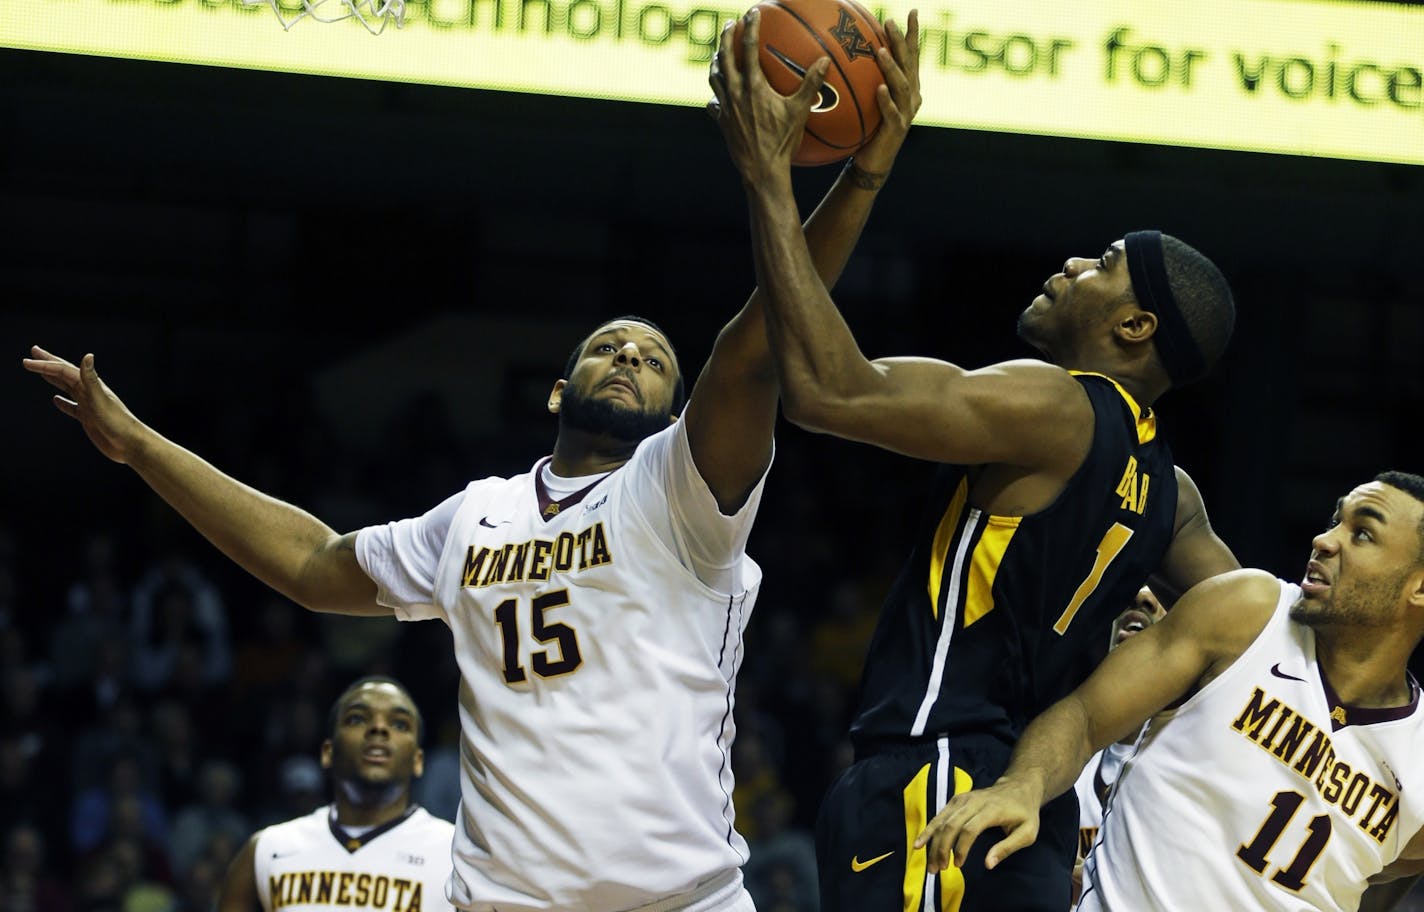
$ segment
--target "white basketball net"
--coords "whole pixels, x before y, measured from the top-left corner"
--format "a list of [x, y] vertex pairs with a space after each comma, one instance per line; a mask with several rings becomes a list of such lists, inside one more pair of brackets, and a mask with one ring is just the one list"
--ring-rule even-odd
[[323, 23], [336, 22], [355, 17], [372, 35], [379, 35], [392, 20], [398, 29], [404, 26], [405, 0], [301, 0], [302, 9], [296, 12], [282, 7], [279, 0], [241, 0], [245, 6], [270, 6], [284, 29], [289, 31], [298, 21], [308, 17]]

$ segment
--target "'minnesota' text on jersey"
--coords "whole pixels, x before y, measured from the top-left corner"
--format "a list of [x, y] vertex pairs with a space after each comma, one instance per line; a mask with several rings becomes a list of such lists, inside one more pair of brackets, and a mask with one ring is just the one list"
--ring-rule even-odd
[[1395, 861], [1424, 823], [1424, 794], [1417, 787], [1418, 758], [1424, 754], [1424, 722], [1417, 685], [1411, 677], [1411, 702], [1396, 708], [1360, 708], [1347, 705], [1337, 697], [1317, 660], [1315, 630], [1289, 618], [1300, 587], [1283, 581], [1275, 612], [1248, 649], [1225, 670], [1177, 708], [1164, 710], [1150, 719], [1108, 800], [1098, 838], [1084, 866], [1083, 910], [1149, 912], [1188, 909], [1356, 910], [1369, 880]]
[[265, 912], [322, 912], [344, 908], [353, 912], [451, 912], [445, 893], [451, 870], [451, 846], [455, 827], [412, 804], [403, 816], [354, 836], [336, 823], [333, 807], [327, 805], [305, 816], [269, 827], [259, 833], [254, 848], [253, 868], [259, 900]]

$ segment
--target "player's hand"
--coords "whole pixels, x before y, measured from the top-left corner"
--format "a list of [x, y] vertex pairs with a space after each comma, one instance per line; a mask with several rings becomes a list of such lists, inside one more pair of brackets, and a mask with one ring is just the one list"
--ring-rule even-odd
[[719, 124], [734, 162], [748, 184], [779, 175], [789, 180], [790, 159], [800, 144], [806, 122], [830, 65], [830, 57], [822, 57], [810, 66], [796, 92], [785, 97], [771, 87], [759, 65], [759, 43], [760, 10], [753, 9], [746, 15], [740, 49], [736, 47], [735, 23], [729, 21], [722, 31], [718, 50], [711, 63], [709, 82], [717, 99], [708, 108]]
[[1034, 843], [1038, 834], [1040, 797], [1028, 790], [1002, 780], [992, 787], [955, 796], [936, 816], [915, 840], [915, 848], [928, 846], [927, 863], [929, 873], [938, 873], [953, 864], [962, 867], [975, 840], [990, 827], [1000, 827], [1007, 835], [988, 851], [985, 862], [986, 869], [992, 869], [1011, 854]]
[[882, 114], [881, 125], [871, 140], [854, 155], [856, 165], [864, 172], [880, 175], [888, 174], [896, 156], [922, 103], [920, 84], [920, 46], [917, 9], [910, 11], [905, 32], [892, 20], [887, 20], [885, 25], [888, 47], [878, 50], [876, 58], [886, 83], [877, 89], [876, 98]]
[[94, 366], [94, 355], [86, 354], [77, 366], [35, 345], [31, 350], [32, 357], [22, 359], [22, 365], [26, 370], [39, 375], [63, 393], [52, 398], [58, 410], [80, 422], [91, 441], [107, 457], [122, 464], [128, 462], [143, 426], [121, 401], [98, 376]]

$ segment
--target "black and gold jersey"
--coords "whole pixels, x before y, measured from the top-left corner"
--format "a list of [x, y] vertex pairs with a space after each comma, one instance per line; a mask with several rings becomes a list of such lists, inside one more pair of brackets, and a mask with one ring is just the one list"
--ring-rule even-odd
[[1096, 413], [1093, 441], [1086, 459], [1051, 506], [1030, 516], [998, 516], [970, 504], [973, 466], [943, 466], [937, 473], [915, 549], [888, 596], [869, 649], [852, 736], [860, 753], [875, 746], [974, 733], [1012, 743], [1030, 720], [1083, 681], [1105, 652], [1110, 624], [1160, 562], [1173, 536], [1177, 498], [1175, 467], [1168, 445], [1158, 438], [1155, 416], [1141, 408], [1121, 386], [1103, 375], [1075, 372]]

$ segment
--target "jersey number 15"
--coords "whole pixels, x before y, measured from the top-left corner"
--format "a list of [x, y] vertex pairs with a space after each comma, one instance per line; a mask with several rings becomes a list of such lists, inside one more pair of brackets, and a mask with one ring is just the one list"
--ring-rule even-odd
[[[575, 630], [564, 623], [547, 621], [546, 612], [569, 605], [568, 590], [558, 590], [535, 597], [531, 602], [530, 629], [533, 639], [543, 644], [554, 644], [555, 649], [532, 652], [530, 663], [535, 674], [546, 679], [572, 673], [583, 663]], [[503, 673], [506, 683], [513, 684], [527, 681], [528, 675], [520, 659], [520, 644], [518, 600], [511, 598], [500, 603], [493, 613], [501, 632], [503, 649]]]

